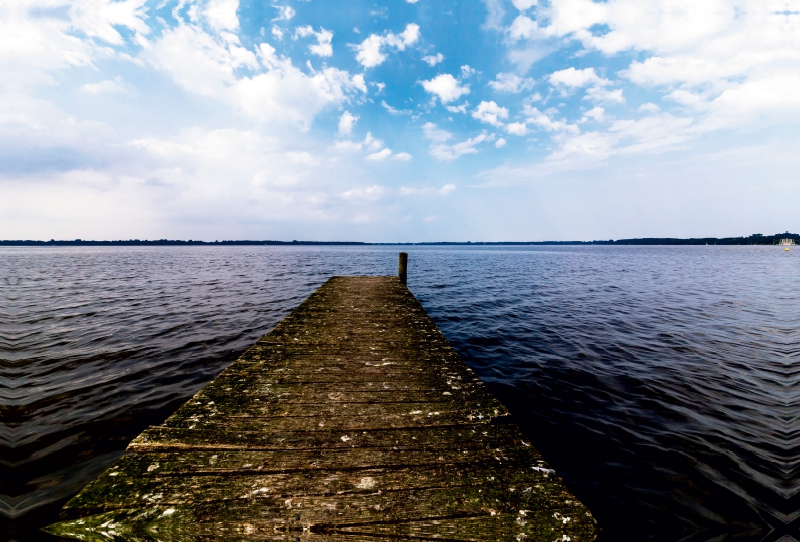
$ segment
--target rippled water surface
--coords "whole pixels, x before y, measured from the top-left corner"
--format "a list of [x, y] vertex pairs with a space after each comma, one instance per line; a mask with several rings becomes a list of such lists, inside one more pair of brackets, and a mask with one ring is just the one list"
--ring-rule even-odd
[[[599, 519], [605, 541], [628, 539], [681, 540], [800, 540], [800, 250], [786, 252], [776, 247], [410, 247], [409, 286], [450, 340], [511, 411], [539, 449]], [[263, 247], [41, 248], [0, 248], [0, 524], [1, 540], [48, 540], [37, 528], [55, 519], [59, 506], [121, 455], [127, 443], [146, 426], [161, 421], [333, 274], [395, 274], [397, 247]]]

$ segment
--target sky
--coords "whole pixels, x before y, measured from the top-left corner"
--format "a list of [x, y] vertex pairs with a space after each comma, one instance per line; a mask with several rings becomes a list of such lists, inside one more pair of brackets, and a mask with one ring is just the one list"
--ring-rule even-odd
[[655, 237], [727, 236], [800, 231], [800, 0], [471, 0], [277, 0], [0, 0], [0, 239], [203, 239], [353, 240], [374, 242], [580, 240]]

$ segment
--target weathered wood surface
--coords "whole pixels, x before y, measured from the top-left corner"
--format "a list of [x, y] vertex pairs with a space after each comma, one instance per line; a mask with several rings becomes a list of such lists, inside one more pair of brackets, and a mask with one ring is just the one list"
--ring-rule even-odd
[[411, 293], [394, 277], [333, 277], [267, 335], [161, 425], [149, 428], [129, 445], [130, 453], [75, 497], [61, 510], [64, 521], [48, 528], [54, 534], [86, 540], [178, 541], [299, 540], [314, 542], [400, 540], [593, 540], [597, 530], [596, 522], [511, 421], [508, 413], [457, 355]]

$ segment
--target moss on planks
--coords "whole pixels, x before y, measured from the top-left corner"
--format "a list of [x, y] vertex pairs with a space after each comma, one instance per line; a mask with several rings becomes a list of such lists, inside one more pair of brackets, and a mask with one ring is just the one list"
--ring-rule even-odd
[[131, 452], [69, 502], [62, 511], [64, 521], [48, 528], [55, 534], [89, 540], [173, 541], [240, 540], [376, 541], [383, 539], [517, 540], [592, 540], [597, 532], [596, 522], [514, 425], [508, 413], [461, 360], [410, 292], [391, 277], [333, 277], [162, 425], [149, 428], [129, 445]]

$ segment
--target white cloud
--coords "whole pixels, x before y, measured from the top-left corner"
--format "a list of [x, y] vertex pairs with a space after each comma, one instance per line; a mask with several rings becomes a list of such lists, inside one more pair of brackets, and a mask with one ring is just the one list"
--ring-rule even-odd
[[453, 106], [449, 105], [444, 107], [449, 111], [449, 112], [465, 114], [467, 111], [467, 107], [469, 106], [469, 102], [465, 102], [462, 104], [457, 106]]
[[507, 54], [508, 60], [516, 66], [516, 70], [520, 73], [525, 73], [529, 71], [533, 65], [557, 50], [557, 46], [553, 43], [547, 42], [528, 42], [521, 45], [511, 40], [509, 44], [511, 47]]
[[[300, 148], [288, 137], [270, 137], [252, 131], [228, 129], [218, 130], [188, 129], [170, 137], [148, 136], [125, 142], [113, 141], [114, 154], [126, 156], [123, 164], [109, 164], [101, 169], [89, 167], [53, 174], [38, 181], [46, 184], [48, 196], [40, 199], [40, 204], [50, 206], [67, 191], [72, 205], [54, 215], [62, 230], [84, 224], [84, 232], [103, 227], [110, 228], [105, 235], [122, 235], [126, 229], [152, 235], [174, 222], [176, 216], [193, 221], [193, 228], [203, 229], [210, 215], [226, 219], [237, 217], [263, 224], [268, 220], [308, 219], [325, 209], [326, 203], [312, 184], [321, 176], [328, 175], [329, 165], [324, 167], [316, 152], [305, 144]], [[94, 142], [95, 152], [101, 152], [109, 147]], [[202, 233], [195, 230], [192, 237]]]
[[622, 94], [622, 89], [612, 90], [604, 88], [612, 83], [609, 80], [598, 76], [593, 68], [577, 69], [571, 67], [553, 73], [549, 76], [549, 80], [552, 85], [562, 85], [571, 88], [577, 88], [588, 87], [585, 98], [601, 102], [620, 103], [625, 103], [625, 99]]
[[518, 93], [533, 88], [535, 81], [530, 78], [524, 78], [512, 73], [498, 73], [495, 81], [490, 81], [489, 86], [494, 90], [500, 92]]
[[341, 140], [336, 142], [331, 148], [333, 150], [343, 152], [354, 152], [359, 151], [365, 148], [374, 151], [383, 148], [383, 143], [380, 139], [374, 138], [369, 131], [362, 142], [356, 142], [349, 140]]
[[587, 90], [585, 99], [590, 99], [596, 101], [602, 102], [624, 104], [626, 101], [623, 95], [622, 89], [610, 90], [597, 86], [588, 88]]
[[[641, 86], [653, 88], [689, 107], [698, 118], [704, 118], [707, 129], [736, 126], [753, 126], [753, 112], [770, 112], [758, 124], [780, 122], [785, 117], [786, 107], [798, 108], [791, 82], [800, 77], [800, 33], [795, 32], [793, 8], [756, 0], [711, 0], [700, 2], [689, 0], [610, 0], [606, 3], [587, 0], [554, 0], [538, 20], [521, 14], [506, 30], [511, 43], [545, 44], [560, 39], [568, 47], [572, 41], [582, 44], [584, 51], [596, 51], [608, 55], [627, 52], [638, 56], [620, 75]], [[604, 92], [597, 87], [588, 98], [609, 102], [623, 103], [623, 96], [616, 91]], [[592, 31], [598, 24], [607, 27], [603, 34]], [[595, 87], [607, 86], [596, 80]], [[786, 9], [791, 15], [782, 15]]]
[[435, 66], [436, 64], [441, 63], [444, 59], [444, 57], [440, 52], [435, 55], [431, 55], [423, 56], [422, 59], [425, 62], [431, 67]]
[[508, 116], [508, 109], [499, 106], [493, 101], [482, 101], [472, 113], [472, 117], [482, 122], [490, 124], [497, 127], [504, 126], [500, 119], [506, 119]]
[[476, 154], [478, 151], [476, 146], [485, 141], [494, 139], [485, 133], [484, 133], [477, 136], [455, 144], [449, 145], [442, 143], [434, 143], [430, 149], [429, 154], [435, 158], [442, 161], [452, 161], [465, 154]]
[[286, 20], [287, 21], [293, 18], [296, 14], [295, 10], [290, 6], [283, 6], [273, 5], [278, 11], [278, 16], [272, 20], [275, 21], [282, 21]]
[[590, 85], [597, 85], [602, 86], [610, 84], [609, 80], [599, 77], [595, 72], [594, 68], [578, 69], [571, 67], [566, 69], [554, 72], [549, 76], [549, 80], [552, 85], [563, 85], [574, 88], [583, 87]]
[[666, 99], [670, 99], [687, 106], [700, 106], [705, 103], [702, 95], [688, 90], [680, 89], [676, 89], [665, 96]]
[[432, 195], [437, 194], [443, 196], [445, 196], [452, 192], [456, 189], [456, 184], [449, 183], [438, 189], [431, 187], [416, 187], [404, 186], [400, 188], [398, 192], [403, 196], [418, 195]]
[[462, 67], [461, 65], [461, 70], [462, 78], [467, 78], [477, 73], [477, 71], [469, 66], [470, 65], [463, 65]]
[[523, 11], [528, 9], [538, 4], [537, 0], [512, 0], [512, 3], [518, 10]]
[[[394, 153], [388, 148], [384, 148], [379, 151], [369, 154], [363, 159], [366, 161], [383, 161], [391, 157], [392, 159], [400, 161], [409, 161], [412, 159], [412, 155], [406, 152]], [[376, 140], [380, 146], [382, 143]]]
[[[653, 154], [685, 148], [689, 140], [696, 136], [700, 128], [691, 118], [660, 114], [636, 120], [613, 121], [607, 130], [582, 132], [573, 126], [550, 120], [543, 116], [539, 117], [537, 124], [552, 132], [556, 147], [547, 160], [551, 172], [561, 170], [595, 166], [614, 156], [621, 156], [639, 154]], [[601, 116], [602, 112], [591, 110], [595, 116]]]
[[506, 13], [504, 7], [504, 0], [483, 0], [484, 7], [487, 12], [487, 16], [483, 28], [499, 31], [503, 30], [502, 23]]
[[[216, 98], [237, 108], [246, 114], [261, 121], [288, 121], [307, 131], [317, 113], [329, 105], [339, 105], [348, 101], [354, 94], [367, 92], [362, 74], [351, 76], [348, 72], [331, 67], [307, 75], [293, 65], [290, 59], [278, 56], [273, 47], [265, 43], [260, 44], [257, 56], [239, 44], [237, 39], [228, 35], [215, 37], [192, 25], [182, 25], [166, 32], [142, 56], [156, 67], [166, 72], [180, 85], [191, 92]], [[254, 75], [238, 75], [242, 67]]]
[[[294, 221], [323, 227], [336, 239], [336, 225], [352, 220], [351, 204], [370, 205], [398, 192], [360, 179], [350, 167], [352, 160], [331, 161], [307, 137], [295, 138], [280, 129], [272, 136], [245, 130], [213, 130], [191, 129], [170, 137], [146, 136], [121, 144], [116, 140], [107, 145], [81, 137], [93, 151], [101, 154], [111, 146], [115, 156], [124, 155], [123, 163], [101, 168], [83, 167], [38, 178], [36, 183], [19, 183], [19, 187], [35, 184], [36, 188], [16, 190], [3, 179], [3, 191], [12, 195], [20, 204], [30, 205], [37, 190], [47, 192], [39, 197], [39, 207], [29, 209], [37, 223], [46, 218], [31, 235], [39, 237], [60, 223], [60, 231], [79, 237], [88, 237], [93, 230], [97, 236], [120, 237], [128, 232], [139, 237], [156, 236], [160, 230], [179, 238], [222, 238], [217, 221], [243, 220], [251, 230], [230, 233], [232, 238], [243, 237], [266, 228], [280, 227], [281, 222]], [[411, 157], [406, 152], [389, 156], [401, 170]], [[6, 231], [10, 220], [6, 203], [2, 220]], [[386, 217], [381, 212], [369, 209], [369, 217]], [[62, 205], [67, 196], [71, 205]], [[288, 230], [279, 235], [291, 235]]]
[[[83, 33], [90, 38], [97, 38], [111, 45], [122, 45], [126, 41], [116, 28], [124, 27], [133, 31], [140, 37], [146, 36], [150, 31], [145, 22], [146, 16], [143, 0], [125, 0], [117, 2], [112, 0], [77, 0], [71, 3], [42, 0], [31, 0], [20, 4], [27, 6], [27, 13], [35, 18], [41, 17], [46, 18], [47, 11], [52, 10], [53, 18], [48, 18], [46, 22], [51, 23], [56, 19], [66, 20], [71, 30]], [[42, 25], [40, 31], [48, 32], [59, 29], [59, 23]], [[16, 47], [29, 45], [29, 36], [23, 36], [23, 43], [15, 43]], [[228, 15], [222, 15], [233, 25], [229, 28], [238, 27], [238, 20], [232, 21]], [[13, 22], [16, 9], [4, 14], [4, 18], [10, 15]], [[238, 0], [221, 0], [222, 3], [234, 3], [238, 6]], [[64, 16], [59, 7], [69, 7]], [[13, 36], [5, 35], [6, 41]]]
[[550, 157], [551, 161], [571, 162], [576, 165], [582, 163], [594, 163], [605, 160], [611, 156], [620, 155], [660, 153], [684, 147], [687, 141], [695, 136], [698, 128], [691, 118], [682, 118], [667, 114], [659, 114], [636, 120], [622, 120], [613, 122], [606, 132], [565, 133], [558, 139], [559, 149]]
[[317, 44], [308, 46], [309, 51], [313, 54], [323, 57], [329, 57], [333, 55], [332, 43], [333, 33], [321, 27], [319, 32], [315, 32], [311, 26], [302, 26], [295, 29], [295, 39], [298, 37], [303, 37], [314, 36], [317, 41]]
[[387, 110], [390, 114], [395, 115], [409, 115], [413, 112], [409, 110], [400, 110], [388, 104], [383, 100], [382, 100], [381, 104], [383, 108]]
[[387, 57], [383, 50], [385, 48], [393, 48], [399, 51], [404, 51], [406, 47], [411, 46], [419, 40], [420, 34], [418, 25], [412, 23], [407, 25], [405, 29], [401, 34], [397, 35], [391, 32], [387, 32], [382, 36], [376, 34], [372, 34], [360, 44], [354, 47], [357, 52], [356, 57], [357, 61], [365, 68], [369, 68], [377, 66], [383, 63]]
[[142, 58], [158, 69], [168, 73], [178, 84], [191, 92], [202, 95], [222, 97], [230, 86], [235, 85], [238, 80], [234, 72], [242, 68], [258, 69], [259, 65], [256, 55], [235, 43], [228, 43], [224, 40], [214, 36], [193, 25], [181, 25], [166, 32], [143, 53]]
[[533, 20], [527, 16], [521, 15], [514, 20], [510, 26], [505, 29], [507, 34], [512, 41], [527, 40], [543, 40], [550, 37], [544, 29], [538, 25], [538, 22]]
[[514, 123], [510, 123], [505, 126], [505, 130], [510, 134], [520, 136], [525, 136], [528, 132], [527, 124], [519, 122]]
[[271, 32], [274, 37], [279, 40], [282, 40], [284, 35], [284, 31], [279, 27], [275, 25], [272, 26]]
[[40, 85], [53, 85], [57, 82], [52, 76], [52, 71], [70, 67], [94, 66], [94, 62], [115, 55], [115, 47], [131, 43], [147, 43], [146, 36], [151, 32], [145, 21], [147, 17], [144, 0], [77, 0], [70, 2], [63, 0], [0, 1], [0, 88], [18, 92]]
[[736, 59], [729, 63], [722, 63], [714, 58], [705, 58], [701, 55], [679, 54], [680, 55], [652, 56], [642, 61], [633, 61], [627, 69], [620, 73], [636, 84], [648, 87], [674, 84], [678, 82], [691, 85], [700, 85], [735, 77], [750, 66], [742, 65], [742, 59]]
[[240, 79], [232, 90], [239, 107], [246, 113], [262, 121], [286, 119], [296, 124], [302, 129], [308, 129], [317, 113], [329, 105], [337, 105], [348, 101], [353, 94], [367, 92], [362, 75], [350, 76], [348, 72], [330, 67], [308, 76], [292, 65], [290, 61], [271, 57], [265, 52], [265, 44], [262, 44], [262, 62], [270, 69], [265, 73]]
[[458, 100], [461, 96], [469, 94], [470, 90], [468, 85], [461, 86], [460, 81], [449, 74], [441, 74], [428, 81], [421, 81], [423, 87], [426, 91], [439, 97], [442, 103], [449, 103], [453, 101]]
[[602, 122], [605, 118], [605, 111], [603, 107], [596, 106], [590, 110], [585, 113], [580, 121], [581, 123], [589, 121], [590, 119], [598, 122]]
[[420, 0], [406, 0], [406, 2], [410, 4], [414, 4], [418, 2]]
[[200, 11], [207, 24], [216, 31], [227, 30], [237, 30], [239, 27], [239, 21], [236, 13], [239, 6], [239, 0], [208, 0], [202, 7]]
[[374, 185], [364, 188], [357, 188], [351, 189], [340, 194], [343, 199], [356, 203], [371, 202], [377, 201], [384, 197], [388, 192], [388, 188], [378, 185]]
[[[241, 131], [230, 129], [212, 130], [191, 129], [183, 131], [178, 138], [147, 137], [133, 140], [128, 143], [128, 147], [147, 151], [154, 155], [171, 159], [182, 157], [178, 162], [183, 164], [186, 171], [181, 174], [190, 174], [200, 168], [209, 167], [216, 171], [222, 168], [231, 168], [232, 175], [240, 170], [250, 173], [260, 169], [263, 173], [264, 166], [274, 161], [278, 162], [276, 155], [280, 154], [280, 162], [301, 167], [295, 171], [311, 166], [318, 166], [320, 162], [307, 152], [292, 149], [290, 144], [285, 144], [252, 131]], [[192, 166], [187, 165], [193, 162], [200, 162]]]
[[360, 151], [363, 147], [363, 143], [359, 142], [355, 142], [350, 140], [343, 140], [333, 143], [332, 150], [343, 152], [355, 152]]
[[[539, 28], [535, 21], [525, 24], [530, 32], [539, 32], [550, 37], [573, 35], [587, 47], [596, 49], [607, 54], [612, 54], [629, 49], [650, 50], [668, 50], [675, 51], [691, 47], [704, 40], [716, 37], [735, 21], [737, 16], [733, 2], [725, 0], [709, 0], [705, 2], [696, 2], [685, 0], [639, 2], [634, 0], [613, 0], [602, 4], [586, 0], [561, 0], [553, 3], [549, 12], [549, 25]], [[606, 24], [611, 29], [607, 34], [597, 35], [588, 30], [593, 26]], [[762, 12], [770, 9], [767, 5], [753, 1], [743, 12], [760, 7]]]
[[341, 116], [338, 125], [338, 134], [341, 136], [350, 136], [353, 128], [359, 117], [350, 113], [349, 111], [345, 111]]
[[555, 121], [546, 114], [542, 112], [537, 108], [526, 105], [522, 113], [527, 117], [526, 120], [527, 123], [536, 125], [547, 131], [555, 132], [580, 133], [579, 128], [564, 121]]
[[363, 160], [370, 161], [382, 161], [392, 155], [392, 151], [387, 148], [381, 149], [381, 151], [367, 155]]
[[788, 109], [797, 112], [800, 108], [800, 95], [797, 91], [800, 86], [800, 71], [786, 73], [764, 74], [760, 77], [751, 79], [745, 84], [735, 85], [725, 91], [712, 101], [712, 105], [718, 113], [732, 115], [738, 114], [742, 115], [756, 111], [773, 111], [776, 118], [785, 120]]
[[379, 149], [383, 146], [383, 142], [379, 139], [373, 137], [371, 133], [372, 132], [368, 132], [363, 142], [364, 146], [370, 149], [375, 150]]
[[438, 128], [437, 125], [431, 122], [427, 122], [423, 127], [423, 130], [426, 138], [432, 141], [437, 142], [443, 142], [448, 140], [453, 137], [452, 133], [442, 129]]
[[333, 51], [331, 42], [334, 33], [323, 29], [315, 35], [318, 41], [317, 45], [309, 45], [309, 49], [312, 54], [324, 57], [329, 57], [333, 55]]
[[83, 90], [91, 94], [114, 93], [126, 92], [127, 90], [123, 83], [109, 79], [98, 82], [99, 83], [86, 84], [81, 87]]
[[500, 148], [504, 147], [507, 143], [507, 141], [503, 138], [498, 138], [496, 142], [495, 141], [495, 146], [496, 148]]

